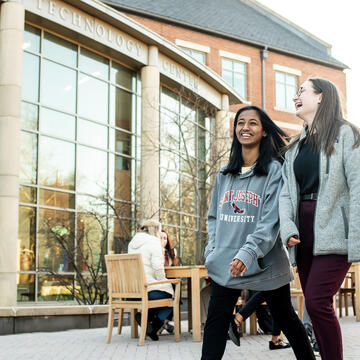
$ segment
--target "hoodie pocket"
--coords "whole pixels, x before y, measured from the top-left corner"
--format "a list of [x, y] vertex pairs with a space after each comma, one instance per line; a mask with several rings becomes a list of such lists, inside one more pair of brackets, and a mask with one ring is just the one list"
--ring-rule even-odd
[[345, 210], [345, 209], [342, 205], [341, 210], [342, 216], [343, 218], [345, 234], [345, 239], [348, 239], [349, 226]]

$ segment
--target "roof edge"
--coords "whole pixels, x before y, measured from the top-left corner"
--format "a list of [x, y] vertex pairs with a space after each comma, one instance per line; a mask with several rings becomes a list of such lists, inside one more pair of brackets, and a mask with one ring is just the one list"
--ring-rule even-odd
[[255, 4], [257, 6], [272, 14], [274, 16], [285, 22], [300, 31], [304, 33], [311, 38], [316, 41], [328, 48], [329, 52], [330, 55], [331, 53], [332, 45], [325, 41], [325, 40], [321, 39], [302, 27], [291, 21], [273, 10], [269, 8], [265, 5], [255, 0], [242, 0], [240, 1], [247, 2], [250, 6]]
[[[103, 0], [100, 1], [104, 3], [111, 7], [118, 9], [120, 11], [124, 11], [136, 15], [147, 17], [145, 18], [159, 19], [171, 24], [184, 26], [188, 28], [193, 29], [200, 31], [204, 33], [213, 34], [217, 36], [233, 40], [239, 41], [262, 48], [266, 48], [273, 51], [282, 53], [294, 56], [300, 58], [308, 60], [338, 69], [344, 70], [350, 68], [346, 65], [337, 60], [338, 63], [332, 62], [298, 53], [268, 45], [264, 43], [253, 41], [248, 39], [235, 36], [229, 34], [214, 30], [202, 28], [202, 27], [172, 18], [152, 13], [131, 7], [118, 4], [114, 4], [114, 2]], [[256, 1], [254, 0], [244, 0], [247, 1]], [[299, 29], [303, 31], [300, 27]]]

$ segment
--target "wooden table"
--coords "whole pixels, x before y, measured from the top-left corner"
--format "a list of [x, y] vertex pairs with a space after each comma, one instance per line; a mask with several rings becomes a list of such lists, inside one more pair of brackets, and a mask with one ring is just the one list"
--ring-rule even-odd
[[205, 266], [201, 265], [196, 265], [192, 266], [179, 266], [165, 267], [166, 278], [187, 278], [188, 282], [188, 314], [189, 332], [192, 328], [193, 332], [193, 341], [201, 341], [201, 328], [200, 305], [200, 278], [208, 276]]
[[355, 283], [355, 301], [356, 317], [356, 321], [360, 321], [360, 263], [353, 263], [350, 268], [349, 271], [349, 272], [354, 273]]

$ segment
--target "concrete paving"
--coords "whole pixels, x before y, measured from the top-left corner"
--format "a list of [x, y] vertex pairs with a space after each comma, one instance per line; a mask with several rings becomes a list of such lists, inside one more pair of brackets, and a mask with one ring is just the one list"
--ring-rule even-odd
[[[156, 342], [146, 339], [143, 347], [137, 346], [138, 340], [130, 338], [130, 326], [125, 326], [121, 335], [116, 334], [116, 328], [114, 330], [111, 344], [106, 345], [106, 328], [78, 330], [46, 333], [32, 333], [0, 336], [0, 360], [7, 360], [73, 360], [105, 360], [109, 359], [124, 360], [198, 360], [201, 356], [201, 343], [192, 341], [191, 335], [185, 331], [181, 335], [181, 342], [175, 343], [172, 335], [161, 335], [160, 340]], [[223, 360], [243, 359], [248, 360], [291, 360], [295, 359], [291, 349], [271, 351], [268, 348], [269, 335], [245, 335], [241, 340], [241, 346], [237, 347], [228, 340], [225, 354]], [[360, 322], [355, 322], [353, 315], [340, 320], [343, 334], [344, 350], [344, 360], [360, 360]], [[182, 321], [182, 330], [187, 329], [187, 322]]]

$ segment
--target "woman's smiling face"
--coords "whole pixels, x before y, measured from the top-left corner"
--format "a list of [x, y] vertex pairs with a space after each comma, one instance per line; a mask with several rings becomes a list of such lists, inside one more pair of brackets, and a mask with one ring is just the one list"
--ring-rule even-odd
[[258, 146], [259, 148], [262, 138], [266, 136], [266, 132], [263, 129], [259, 114], [256, 110], [246, 110], [241, 112], [238, 118], [235, 130], [236, 135], [238, 140], [242, 146], [251, 147]]
[[316, 94], [312, 85], [311, 81], [305, 81], [300, 87], [297, 94], [295, 95], [293, 99], [295, 106], [296, 111], [296, 115], [308, 123], [311, 122], [314, 118], [320, 102], [321, 102], [321, 94]]

